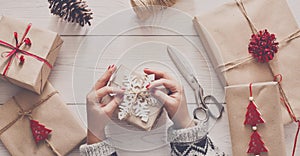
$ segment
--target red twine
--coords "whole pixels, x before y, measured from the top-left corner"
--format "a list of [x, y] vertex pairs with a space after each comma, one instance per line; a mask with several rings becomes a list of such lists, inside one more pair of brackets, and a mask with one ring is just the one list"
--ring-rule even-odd
[[[299, 134], [300, 128], [300, 120], [297, 120], [297, 119], [295, 115], [288, 104], [287, 104], [286, 100], [282, 97], [280, 99], [281, 101], [285, 106], [289, 114], [293, 120], [295, 122], [299, 125], [298, 126], [294, 141], [292, 156], [295, 156], [295, 154], [297, 146], [297, 142]], [[282, 75], [280, 74], [274, 76], [274, 81], [277, 81], [279, 84], [279, 86], [282, 80]]]
[[23, 36], [22, 37], [21, 41], [19, 43], [18, 37], [18, 33], [16, 32], [14, 32], [14, 36], [16, 43], [16, 45], [14, 46], [4, 41], [0, 40], [0, 45], [4, 46], [8, 48], [13, 49], [9, 52], [6, 53], [8, 53], [5, 57], [9, 58], [6, 66], [2, 74], [4, 76], [6, 76], [7, 73], [14, 57], [17, 57], [20, 61], [21, 66], [25, 61], [25, 59], [23, 55], [19, 58], [18, 55], [18, 53], [22, 53], [23, 54], [34, 58], [40, 61], [45, 63], [49, 68], [52, 68], [52, 66], [47, 60], [29, 52], [19, 49], [25, 42], [25, 45], [31, 46], [31, 41], [29, 38], [25, 38], [29, 31], [31, 27], [31, 22], [27, 27]]
[[256, 34], [253, 34], [251, 37], [250, 42], [248, 46], [248, 51], [258, 62], [263, 63], [268, 62], [274, 58], [274, 54], [278, 52], [278, 44], [279, 44], [276, 40], [275, 34], [270, 34], [266, 28], [264, 31], [260, 31]]

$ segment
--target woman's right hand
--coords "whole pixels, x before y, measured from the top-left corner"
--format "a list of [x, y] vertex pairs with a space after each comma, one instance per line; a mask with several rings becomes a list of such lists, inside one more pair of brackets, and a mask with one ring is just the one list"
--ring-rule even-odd
[[[105, 133], [105, 128], [106, 126], [111, 120], [113, 113], [118, 106], [119, 104], [122, 100], [124, 92], [124, 90], [107, 86], [106, 86], [113, 73], [116, 71], [116, 67], [114, 65], [110, 66], [109, 66], [107, 70], [103, 75], [96, 83], [90, 92], [88, 93], [86, 101], [87, 101], [87, 115], [88, 127], [87, 144], [92, 144], [97, 143], [102, 141], [106, 138]], [[103, 98], [106, 96], [109, 101], [105, 102], [103, 102]], [[117, 95], [113, 97], [107, 96], [112, 93], [116, 94]]]
[[[152, 70], [147, 68], [143, 71], [147, 74], [155, 74], [155, 78], [156, 80], [150, 83], [147, 87], [152, 92], [153, 96], [157, 98], [164, 106], [166, 110], [168, 113], [169, 118], [173, 121], [175, 129], [179, 129], [191, 127], [195, 125], [192, 118], [190, 117], [187, 106], [186, 98], [185, 96], [183, 87], [173, 78], [169, 75], [164, 72], [155, 70]], [[168, 91], [169, 89], [169, 93], [167, 94], [162, 91], [158, 89], [155, 88], [159, 86], [164, 86]]]

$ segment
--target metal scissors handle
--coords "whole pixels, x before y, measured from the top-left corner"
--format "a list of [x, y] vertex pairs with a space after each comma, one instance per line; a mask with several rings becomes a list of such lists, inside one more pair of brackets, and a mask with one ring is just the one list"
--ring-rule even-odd
[[[222, 117], [222, 113], [224, 110], [224, 106], [219, 102], [217, 100], [214, 96], [211, 95], [203, 96], [203, 91], [195, 91], [196, 99], [196, 103], [197, 101], [198, 107], [193, 111], [193, 115], [195, 119], [204, 120], [208, 120], [208, 116], [209, 116], [216, 120], [220, 119]], [[208, 105], [214, 105], [217, 112], [213, 112], [212, 109], [208, 108]], [[203, 118], [203, 114], [204, 112], [205, 116]], [[211, 102], [211, 103], [208, 102], [212, 101]]]
[[[199, 107], [194, 110], [194, 118], [201, 120], [204, 119], [204, 120], [208, 120], [209, 116], [210, 116], [215, 119], [219, 119], [221, 116], [224, 109], [222, 104], [217, 101], [215, 97], [211, 95], [205, 96], [204, 95], [204, 91], [200, 84], [197, 80], [190, 66], [188, 66], [188, 62], [184, 59], [184, 57], [180, 55], [177, 51], [173, 50], [173, 48], [169, 47], [167, 47], [167, 51], [171, 59], [179, 71], [183, 76], [194, 91], [195, 97], [196, 102], [198, 106]], [[207, 106], [214, 104], [216, 107], [218, 111], [217, 113], [212, 112], [212, 110]], [[203, 117], [200, 117], [196, 114], [201, 114], [205, 113], [205, 117], [202, 116], [204, 115], [200, 115]], [[209, 100], [213, 101], [212, 102], [212, 104], [208, 103]]]
[[[222, 117], [222, 113], [224, 110], [224, 109], [223, 105], [219, 102], [217, 100], [214, 96], [210, 95], [204, 96], [204, 90], [197, 80], [195, 76], [193, 75], [191, 75], [191, 80], [189, 80], [189, 85], [193, 88], [195, 96], [195, 99], [198, 106], [198, 108], [194, 109], [194, 110], [193, 114], [195, 119], [204, 120], [208, 120], [208, 116], [209, 116], [217, 120], [218, 119]], [[210, 110], [208, 106], [209, 105], [215, 105], [216, 109], [217, 109], [217, 113], [212, 112], [211, 108]], [[204, 118], [203, 115], [199, 115], [199, 114], [203, 114], [204, 112], [205, 116]], [[210, 102], [211, 100], [211, 104]]]

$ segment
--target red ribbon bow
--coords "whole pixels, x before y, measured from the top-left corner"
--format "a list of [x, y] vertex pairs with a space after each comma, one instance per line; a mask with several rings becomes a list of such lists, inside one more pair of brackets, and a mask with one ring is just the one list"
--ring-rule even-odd
[[27, 27], [23, 36], [22, 37], [21, 42], [19, 42], [18, 37], [18, 33], [16, 32], [14, 32], [14, 37], [16, 41], [16, 45], [14, 46], [4, 41], [0, 40], [0, 45], [13, 49], [12, 50], [12, 51], [6, 53], [8, 53], [5, 57], [9, 58], [8, 61], [8, 62], [3, 73], [1, 74], [4, 76], [6, 76], [7, 73], [14, 57], [16, 57], [20, 59], [20, 63], [23, 64], [25, 60], [24, 56], [18, 57], [18, 53], [24, 54], [25, 55], [30, 56], [40, 61], [45, 63], [49, 68], [52, 68], [52, 66], [47, 60], [29, 52], [19, 49], [23, 44], [30, 46], [31, 44], [31, 42], [29, 38], [25, 38], [28, 33], [30, 29], [32, 24], [30, 22]]

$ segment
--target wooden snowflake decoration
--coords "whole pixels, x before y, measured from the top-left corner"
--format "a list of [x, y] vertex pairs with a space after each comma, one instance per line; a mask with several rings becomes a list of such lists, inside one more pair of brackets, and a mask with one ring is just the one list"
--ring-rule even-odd
[[125, 76], [125, 78], [122, 83], [123, 83], [123, 85], [126, 89], [122, 103], [119, 106], [119, 110], [118, 117], [121, 121], [130, 115], [133, 115], [140, 118], [144, 122], [148, 122], [149, 118], [150, 111], [149, 108], [151, 106], [157, 106], [157, 100], [153, 97], [151, 96], [149, 91], [146, 87], [149, 83], [153, 81], [155, 77], [155, 75], [151, 74], [153, 75], [146, 75], [141, 77], [135, 76]]

